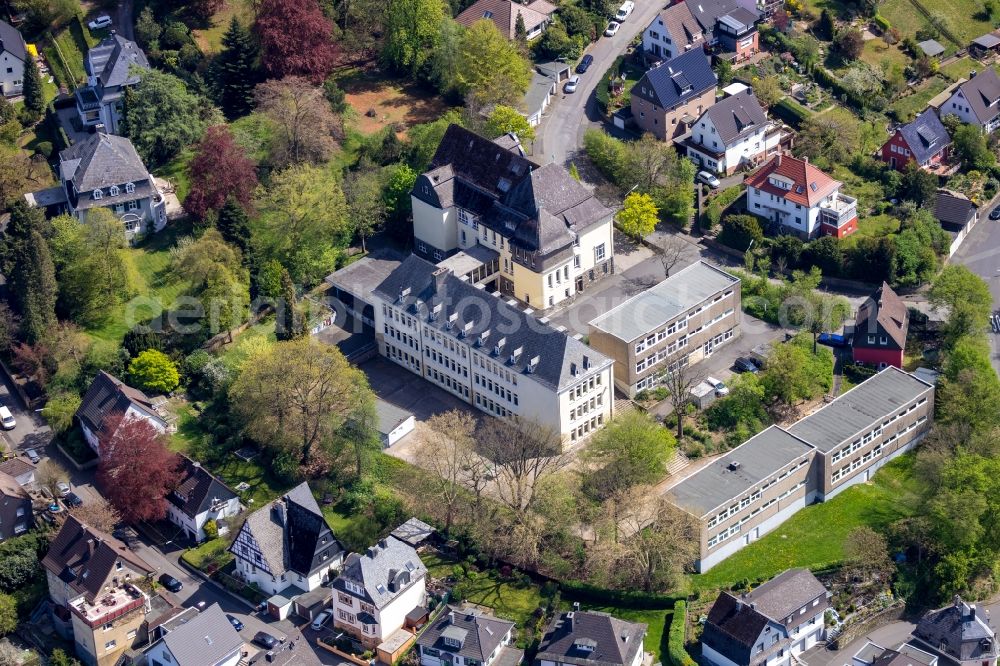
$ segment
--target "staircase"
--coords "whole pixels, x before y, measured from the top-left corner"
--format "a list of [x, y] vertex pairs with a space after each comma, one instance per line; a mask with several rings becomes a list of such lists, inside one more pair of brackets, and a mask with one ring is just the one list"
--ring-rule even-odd
[[675, 476], [687, 468], [690, 463], [690, 461], [684, 453], [677, 449], [667, 466], [667, 472], [669, 476]]

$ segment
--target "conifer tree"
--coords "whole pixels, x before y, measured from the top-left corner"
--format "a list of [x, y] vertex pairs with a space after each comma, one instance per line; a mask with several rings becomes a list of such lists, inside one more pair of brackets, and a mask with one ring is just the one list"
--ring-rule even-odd
[[257, 58], [257, 48], [249, 30], [234, 17], [222, 40], [223, 49], [218, 58], [217, 69], [220, 94], [220, 105], [227, 118], [234, 119], [247, 114], [252, 110], [254, 88], [258, 81]]
[[41, 118], [45, 108], [45, 104], [39, 72], [34, 60], [29, 57], [25, 60], [23, 85], [24, 107], [33, 121]]
[[57, 288], [54, 265], [46, 241], [37, 230], [32, 230], [26, 241], [23, 255], [17, 258], [11, 278], [12, 291], [20, 307], [22, 318], [22, 330], [27, 341], [32, 344], [46, 337], [49, 332], [53, 330], [57, 322], [55, 311]]

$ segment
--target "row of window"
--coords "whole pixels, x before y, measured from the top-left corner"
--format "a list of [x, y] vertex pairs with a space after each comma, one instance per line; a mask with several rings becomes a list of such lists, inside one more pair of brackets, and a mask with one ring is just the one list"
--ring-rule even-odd
[[571, 432], [571, 441], [574, 442], [586, 436], [592, 431], [596, 430], [602, 426], [604, 422], [604, 416], [603, 413], [591, 418], [575, 428]]
[[384, 331], [385, 335], [415, 350], [419, 350], [419, 345], [417, 340], [415, 337], [405, 333], [389, 325], [388, 323], [384, 323]]
[[[654, 374], [638, 380], [636, 384], [636, 390], [639, 391], [655, 387], [662, 375]], [[667, 366], [666, 375], [674, 372], [679, 368], [685, 367], [689, 364], [690, 354], [688, 354]]]
[[570, 422], [574, 421], [584, 416], [594, 410], [603, 407], [603, 392], [580, 405], [570, 410]]
[[597, 374], [586, 381], [582, 382], [569, 391], [569, 398], [571, 401], [580, 399], [584, 394], [589, 392], [602, 385], [602, 374]]
[[468, 378], [468, 369], [453, 359], [431, 348], [425, 348], [425, 355], [446, 369], [449, 369], [456, 374]]
[[467, 399], [470, 397], [469, 388], [449, 375], [439, 371], [435, 368], [428, 366], [427, 371], [427, 378], [439, 385], [458, 395]]
[[[809, 464], [808, 460], [804, 459], [793, 465], [779, 475], [773, 477], [756, 490], [711, 518], [708, 522], [707, 526], [711, 528], [743, 510], [762, 498], [762, 493], [775, 484], [783, 480], [796, 471]], [[787, 496], [787, 492], [781, 496], [782, 497]]]
[[842, 449], [835, 451], [831, 457], [831, 462], [835, 463], [869, 443], [875, 438], [881, 435], [884, 429], [894, 422], [908, 413], [927, 403], [927, 398], [924, 397], [907, 408], [887, 419], [862, 436], [856, 439], [850, 445], [845, 445]]
[[495, 394], [499, 397], [504, 399], [515, 406], [518, 406], [518, 395], [507, 388], [489, 378], [482, 376], [478, 373], [474, 373], [474, 382], [476, 386], [479, 386]]
[[885, 452], [893, 442], [907, 433], [912, 431], [927, 421], [927, 416], [922, 416], [907, 427], [894, 434], [867, 453], [855, 459], [843, 467], [834, 471], [831, 476], [832, 482], [835, 483], [841, 479], [848, 476], [860, 467], [868, 463]]
[[[804, 480], [788, 489], [776, 498], [772, 498], [746, 516], [738, 522], [729, 527], [708, 540], [707, 545], [711, 548], [724, 541], [730, 538], [742, 530], [742, 526], [752, 519], [757, 515], [774, 504], [778, 501], [790, 496], [805, 486]], [[711, 527], [712, 523], [708, 525]]]
[[912, 154], [909, 149], [898, 146], [895, 144], [890, 144], [890, 152], [895, 153], [901, 154], [908, 157]]
[[[114, 184], [108, 190], [109, 196], [114, 197], [120, 195], [120, 188]], [[103, 198], [103, 193], [102, 189], [95, 189], [92, 193], [92, 198], [95, 200], [99, 200]], [[135, 184], [130, 182], [125, 184], [125, 191], [129, 194], [134, 193], [135, 189]]]
[[421, 371], [421, 362], [418, 358], [390, 344], [386, 344], [386, 353], [387, 357], [396, 362], [409, 368], [419, 374]]
[[395, 309], [383, 304], [382, 309], [384, 317], [388, 320], [391, 320], [409, 328], [416, 329], [416, 320], [414, 317], [401, 313]]
[[489, 413], [493, 414], [502, 418], [507, 418], [515, 413], [491, 399], [477, 393], [475, 396], [475, 403], [477, 407]]
[[509, 371], [500, 364], [493, 361], [487, 358], [483, 358], [477, 354], [472, 354], [472, 366], [481, 368], [491, 373], [517, 387], [517, 373]]
[[451, 337], [442, 332], [430, 327], [424, 326], [424, 337], [429, 341], [433, 342], [464, 359], [467, 357], [467, 348], [464, 344], [457, 342]]
[[[635, 344], [635, 353], [639, 354], [650, 347], [664, 340], [668, 337], [688, 327], [688, 321], [705, 310], [712, 305], [732, 295], [733, 291], [729, 290], [714, 297], [710, 302], [706, 301], [691, 311], [685, 316], [673, 322], [661, 329], [649, 335]], [[710, 322], [706, 323], [702, 327], [712, 324], [733, 313], [733, 309], [729, 309], [724, 313], [716, 317]]]
[[567, 281], [570, 279], [569, 272], [569, 266], [568, 264], [559, 269], [558, 269], [552, 273], [548, 274], [547, 279], [548, 287], [553, 288], [555, 284], [561, 284], [563, 280]]
[[658, 352], [640, 360], [636, 364], [636, 373], [640, 374], [645, 370], [654, 366], [658, 363], [663, 361], [670, 355], [687, 346], [689, 341], [689, 336], [684, 336], [679, 338], [666, 347], [660, 349]]

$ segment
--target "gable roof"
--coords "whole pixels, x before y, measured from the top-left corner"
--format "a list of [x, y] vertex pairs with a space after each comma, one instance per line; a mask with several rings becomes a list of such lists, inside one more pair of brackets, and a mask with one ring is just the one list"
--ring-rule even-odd
[[767, 124], [767, 115], [753, 94], [752, 89], [749, 89], [718, 101], [704, 112], [703, 118], [707, 118], [711, 121], [724, 145], [730, 145], [744, 136], [753, 133]]
[[112, 33], [89, 50], [85, 65], [88, 74], [97, 78], [100, 84], [106, 88], [127, 85], [133, 85], [139, 82], [140, 77], [129, 70], [134, 66], [149, 70], [150, 66], [144, 53], [135, 42], [127, 39], [117, 33]]
[[31, 498], [28, 493], [14, 477], [4, 472], [0, 472], [0, 539], [6, 539], [30, 529], [34, 526]]
[[[794, 158], [790, 155], [778, 154], [757, 171], [746, 177], [745, 181], [747, 185], [784, 198], [789, 201], [811, 208], [818, 205], [821, 200], [839, 190], [842, 184], [811, 164], [806, 160]], [[791, 189], [786, 190], [770, 183], [769, 178], [773, 175], [792, 181]]]
[[657, 17], [663, 24], [664, 29], [673, 41], [680, 46], [685, 46], [689, 44], [693, 46], [704, 41], [704, 31], [695, 18], [687, 2], [678, 2], [660, 11]]
[[345, 581], [350, 581], [364, 589], [364, 599], [380, 610], [389, 604], [404, 591], [425, 577], [428, 571], [413, 547], [392, 536], [382, 540], [362, 553], [351, 553], [344, 562], [343, 569], [333, 585], [338, 590], [351, 592], [344, 586]]
[[713, 70], [709, 59], [702, 49], [692, 49], [646, 72], [632, 88], [630, 93], [667, 109], [677, 106], [715, 87], [717, 83], [717, 78]]
[[959, 227], [963, 227], [975, 217], [978, 206], [962, 193], [940, 188], [936, 194], [934, 216], [941, 224]]
[[516, 35], [516, 23], [518, 13], [523, 17], [526, 32], [530, 33], [533, 29], [549, 20], [552, 14], [556, 11], [557, 7], [544, 0], [536, 0], [528, 4], [515, 3], [511, 0], [478, 0], [459, 14], [455, 19], [458, 23], [467, 27], [480, 20], [487, 19], [491, 20], [505, 37], [512, 40]]
[[178, 666], [199, 666], [219, 663], [227, 656], [239, 650], [243, 644], [243, 639], [229, 621], [219, 605], [215, 603], [199, 613], [191, 619], [168, 632], [162, 639]]
[[[580, 666], [620, 666], [631, 664], [637, 652], [642, 650], [643, 641], [647, 628], [647, 624], [627, 622], [605, 613], [593, 611], [576, 611], [568, 613], [558, 613], [541, 640], [535, 661], [549, 661]], [[583, 651], [580, 646], [590, 648]]]
[[934, 39], [929, 39], [918, 43], [918, 48], [920, 48], [923, 53], [929, 57], [934, 57], [942, 54], [945, 50], [944, 46]]
[[952, 143], [950, 136], [933, 109], [928, 108], [917, 116], [913, 121], [898, 128], [898, 130], [907, 143], [916, 161], [922, 163], [928, 160]]
[[23, 476], [34, 472], [36, 468], [28, 459], [21, 456], [17, 456], [8, 459], [0, 463], [0, 472], [7, 474], [15, 478]]
[[890, 287], [884, 281], [881, 286], [867, 298], [858, 310], [855, 322], [855, 342], [859, 341], [859, 334], [875, 333], [879, 326], [888, 334], [900, 349], [905, 349], [908, 323], [908, 311], [906, 305]]
[[103, 370], [95, 376], [76, 413], [76, 417], [95, 435], [99, 435], [104, 428], [105, 422], [110, 415], [124, 415], [132, 405], [152, 414], [162, 422], [155, 412], [152, 402], [141, 390], [131, 387]]
[[742, 596], [745, 603], [752, 604], [756, 610], [777, 623], [784, 624], [786, 619], [814, 600], [827, 594], [826, 588], [808, 569], [797, 568], [787, 570]]
[[137, 574], [152, 575], [156, 570], [115, 538], [81, 522], [74, 516], [70, 514], [53, 540], [42, 563], [45, 568], [76, 591], [84, 595], [89, 603], [93, 603], [115, 570], [116, 562], [121, 561]]
[[101, 201], [101, 206], [150, 196], [149, 173], [130, 140], [124, 137], [102, 132], [98, 132], [60, 152], [60, 177], [65, 181], [71, 182], [83, 202], [95, 190], [133, 183], [136, 187], [132, 194], [122, 190], [116, 197]]
[[984, 619], [982, 611], [978, 610], [975, 604], [969, 604], [956, 595], [952, 604], [941, 609], [930, 612], [919, 621], [913, 635], [953, 662], [972, 661], [978, 662], [994, 660], [998, 654], [996, 636], [994, 631]]
[[689, 0], [691, 7], [691, 12], [707, 34], [712, 33], [719, 18], [731, 13], [741, 6], [738, 0]]
[[[465, 609], [449, 604], [447, 609], [439, 615], [437, 620], [422, 632], [416, 642], [420, 646], [436, 649], [486, 663], [495, 650], [500, 646], [508, 632], [514, 627], [514, 622], [497, 618], [475, 609]], [[458, 648], [445, 642], [444, 637], [458, 638], [462, 647]]]
[[189, 517], [193, 518], [202, 513], [209, 511], [215, 502], [226, 502], [238, 496], [235, 492], [201, 465], [186, 456], [181, 456], [182, 464], [182, 476], [176, 488], [167, 497], [168, 501]]
[[7, 22], [0, 20], [0, 52], [6, 51], [23, 62], [27, 60], [27, 50], [25, 42], [21, 33]]
[[992, 68], [987, 68], [960, 85], [958, 89], [967, 101], [973, 113], [980, 123], [986, 123], [995, 118], [1000, 112], [1000, 78]]
[[436, 533], [436, 530], [431, 526], [415, 517], [411, 517], [392, 531], [390, 535], [416, 548]]

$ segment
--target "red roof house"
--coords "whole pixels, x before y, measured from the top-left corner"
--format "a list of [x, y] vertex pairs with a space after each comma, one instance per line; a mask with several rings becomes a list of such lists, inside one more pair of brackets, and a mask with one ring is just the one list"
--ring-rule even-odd
[[905, 304], [885, 282], [859, 307], [856, 318], [852, 347], [854, 362], [876, 366], [881, 369], [889, 365], [902, 369], [908, 326], [908, 312]]

